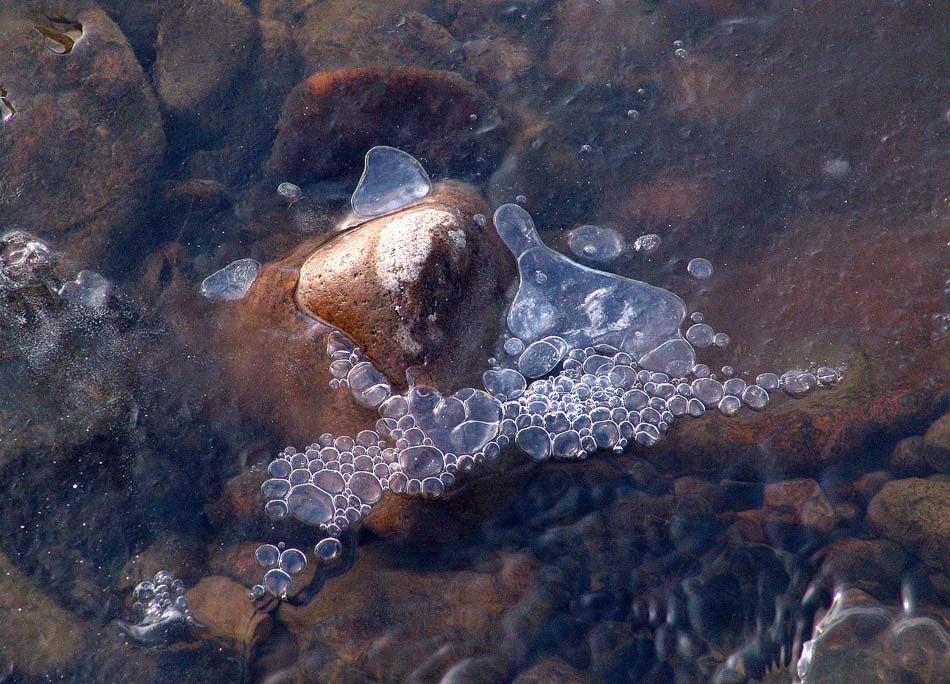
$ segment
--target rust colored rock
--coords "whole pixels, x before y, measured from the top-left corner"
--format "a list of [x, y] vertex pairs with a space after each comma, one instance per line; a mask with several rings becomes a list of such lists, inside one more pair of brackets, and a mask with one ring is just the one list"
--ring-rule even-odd
[[420, 159], [431, 174], [476, 174], [494, 166], [507, 144], [507, 127], [484, 92], [456, 74], [413, 68], [396, 69], [373, 67], [316, 72], [296, 87], [284, 103], [268, 167], [269, 171], [280, 179], [302, 184], [311, 180], [352, 174], [361, 167], [362, 155], [373, 145], [389, 145], [403, 150]]
[[835, 511], [816, 481], [809, 479], [794, 479], [766, 485], [763, 506], [766, 523], [812, 528], [823, 533], [829, 532], [834, 528], [836, 520]]
[[950, 569], [950, 483], [929, 479], [909, 478], [888, 482], [868, 505], [867, 519], [871, 526], [885, 537], [899, 544], [912, 553], [917, 555], [934, 568], [945, 573]]
[[157, 58], [154, 67], [154, 78], [156, 89], [164, 107], [175, 116], [185, 118], [205, 127], [214, 113], [221, 112], [221, 97], [226, 93], [254, 49], [256, 24], [253, 15], [239, 0], [181, 0], [166, 8], [158, 25], [156, 47]]
[[426, 68], [438, 68], [445, 65], [455, 40], [446, 29], [424, 13], [428, 3], [417, 0], [365, 0], [357, 4], [344, 0], [330, 0], [318, 3], [309, 3], [297, 20], [292, 22], [294, 39], [304, 65], [308, 71], [370, 66], [406, 66]]
[[[295, 300], [302, 309], [340, 329], [356, 341], [390, 381], [403, 386], [406, 369], [450, 351], [453, 355], [470, 345], [465, 341], [464, 324], [479, 305], [473, 298], [487, 284], [499, 294], [502, 286], [489, 270], [482, 268], [492, 263], [492, 238], [487, 229], [478, 227], [472, 217], [475, 213], [488, 214], [488, 209], [476, 192], [462, 185], [445, 183], [423, 202], [399, 212], [370, 221], [326, 244], [309, 257], [302, 267]], [[485, 329], [467, 332], [482, 341]]]
[[208, 627], [207, 632], [196, 632], [199, 636], [220, 641], [233, 650], [243, 654], [249, 660], [253, 659], [255, 647], [269, 635], [272, 628], [272, 619], [269, 614], [256, 609], [254, 602], [248, 599], [248, 592], [247, 588], [225, 577], [212, 575], [203, 579], [196, 585], [187, 591], [187, 596], [196, 619]]
[[499, 82], [507, 82], [520, 78], [526, 74], [531, 65], [532, 56], [527, 48], [512, 43], [503, 37], [483, 37], [465, 43], [461, 49], [464, 60], [462, 68], [467, 75], [476, 81]]
[[81, 36], [70, 47], [68, 54], [53, 54], [67, 48], [35, 30], [34, 23], [45, 25], [48, 3], [33, 2], [5, 3], [0, 12], [0, 25], [4, 46], [0, 53], [0, 72], [6, 96], [16, 113], [0, 124], [0, 212], [4, 217], [4, 229], [23, 229], [37, 234], [89, 266], [97, 266], [108, 248], [118, 246], [142, 215], [141, 208], [149, 193], [157, 164], [161, 160], [165, 142], [157, 103], [139, 64], [119, 28], [94, 3], [78, 1], [56, 3], [64, 18], [81, 27]]

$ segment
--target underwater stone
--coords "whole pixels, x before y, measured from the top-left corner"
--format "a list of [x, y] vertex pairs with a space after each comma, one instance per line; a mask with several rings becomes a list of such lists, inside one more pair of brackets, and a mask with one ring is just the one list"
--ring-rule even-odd
[[[686, 314], [685, 304], [675, 294], [647, 284], [589, 268], [573, 261], [542, 244], [529, 213], [517, 205], [507, 203], [496, 211], [494, 220], [497, 231], [518, 261], [520, 285], [507, 317], [509, 330], [527, 342], [533, 342], [547, 335], [557, 334], [575, 348], [605, 343], [639, 357], [666, 342], [680, 336], [679, 328]], [[545, 274], [545, 281], [538, 283], [537, 273]]]
[[234, 301], [242, 299], [250, 289], [257, 277], [261, 267], [260, 263], [253, 259], [241, 259], [231, 263], [222, 269], [205, 278], [201, 285], [201, 294], [207, 298], [213, 300]]
[[369, 150], [365, 156], [363, 174], [351, 199], [352, 208], [357, 215], [366, 218], [378, 217], [412, 205], [430, 194], [432, 186], [427, 173], [419, 162], [412, 156], [395, 148], [384, 146], [377, 146]]

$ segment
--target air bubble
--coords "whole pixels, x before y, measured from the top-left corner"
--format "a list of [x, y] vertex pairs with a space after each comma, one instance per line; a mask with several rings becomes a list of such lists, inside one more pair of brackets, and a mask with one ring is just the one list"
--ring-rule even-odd
[[241, 299], [247, 294], [257, 277], [261, 266], [259, 262], [253, 259], [243, 259], [232, 262], [227, 266], [204, 279], [200, 288], [201, 294], [208, 299], [227, 301], [236, 301]]
[[634, 242], [634, 250], [645, 255], [650, 255], [657, 251], [661, 245], [661, 239], [659, 235], [655, 234], [645, 234], [638, 237]]
[[370, 149], [365, 156], [363, 174], [351, 198], [351, 204], [354, 212], [359, 216], [366, 218], [376, 217], [393, 212], [419, 202], [431, 192], [432, 186], [426, 171], [414, 157], [398, 149], [385, 146], [378, 146]]
[[687, 270], [690, 275], [698, 279], [708, 279], [713, 273], [713, 266], [711, 262], [704, 258], [694, 258], [687, 264]]
[[568, 245], [570, 249], [577, 257], [596, 262], [606, 262], [616, 259], [622, 252], [624, 248], [624, 241], [622, 236], [615, 230], [609, 227], [593, 225], [583, 225], [568, 231]]

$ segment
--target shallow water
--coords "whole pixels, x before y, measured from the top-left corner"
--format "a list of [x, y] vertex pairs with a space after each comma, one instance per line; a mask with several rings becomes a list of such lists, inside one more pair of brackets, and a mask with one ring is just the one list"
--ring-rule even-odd
[[[937, 2], [733, 2], [245, 0], [11, 0], [0, 10], [0, 403], [0, 682], [672, 682], [950, 682], [950, 258], [948, 12]], [[380, 172], [364, 174], [364, 156], [373, 148]]]

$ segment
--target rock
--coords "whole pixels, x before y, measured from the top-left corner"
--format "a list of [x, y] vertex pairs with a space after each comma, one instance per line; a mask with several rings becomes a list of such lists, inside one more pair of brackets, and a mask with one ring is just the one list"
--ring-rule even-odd
[[51, 598], [43, 594], [30, 578], [24, 575], [4, 556], [0, 554], [0, 632], [4, 636], [0, 643], [0, 658], [6, 666], [35, 678], [41, 678], [47, 673], [70, 667], [82, 654], [85, 648], [91, 647], [91, 630], [79, 617], [67, 611]]
[[797, 479], [768, 484], [765, 486], [763, 507], [766, 523], [812, 528], [823, 533], [829, 532], [834, 528], [836, 520], [834, 509], [816, 481], [808, 479]]
[[893, 479], [889, 473], [885, 471], [873, 471], [862, 475], [858, 481], [854, 483], [854, 492], [860, 500], [863, 505], [866, 505], [880, 490], [887, 482]]
[[454, 353], [470, 345], [464, 340], [452, 340], [451, 331], [460, 329], [453, 321], [469, 320], [477, 303], [470, 297], [478, 291], [499, 291], [503, 285], [497, 280], [498, 268], [494, 266], [490, 245], [495, 244], [488, 227], [478, 228], [471, 216], [489, 212], [478, 195], [464, 186], [446, 184], [421, 203], [391, 215], [373, 220], [324, 245], [302, 265], [296, 296], [297, 303], [308, 312], [346, 332], [392, 382], [402, 386], [406, 368], [440, 356], [446, 348]]
[[511, 684], [585, 684], [591, 680], [582, 672], [572, 667], [556, 656], [551, 656], [542, 660], [517, 676]]
[[206, 572], [206, 566], [204, 560], [204, 547], [195, 539], [171, 532], [166, 532], [148, 547], [130, 559], [120, 573], [118, 587], [122, 591], [129, 591], [143, 580], [151, 580], [157, 572], [165, 570], [170, 571], [189, 586], [199, 580]]
[[936, 471], [941, 473], [950, 474], [950, 413], [947, 413], [930, 425], [924, 436], [924, 454], [927, 464]]
[[248, 589], [228, 578], [216, 575], [212, 575], [202, 579], [199, 583], [187, 591], [186, 595], [196, 619], [208, 627], [207, 633], [198, 632], [202, 637], [222, 641], [227, 647], [242, 654], [249, 661], [253, 659], [255, 650], [261, 641], [267, 638], [272, 628], [272, 619], [269, 614], [256, 609], [255, 603], [248, 598]]
[[881, 535], [899, 544], [912, 553], [918, 556], [938, 571], [946, 572], [950, 565], [950, 483], [916, 478], [910, 478], [888, 482], [869, 504], [866, 519]]
[[532, 55], [526, 47], [514, 44], [503, 37], [482, 37], [466, 42], [461, 46], [462, 62], [461, 68], [468, 77], [478, 82], [501, 83], [519, 79], [525, 75], [531, 66]]
[[272, 175], [298, 184], [341, 175], [351, 175], [360, 169], [362, 156], [373, 145], [389, 145], [403, 150], [420, 159], [431, 175], [480, 174], [494, 166], [507, 142], [507, 127], [484, 92], [458, 75], [421, 69], [356, 68], [315, 73], [295, 88], [284, 103], [268, 167]]
[[211, 524], [216, 527], [233, 531], [242, 530], [248, 533], [261, 524], [263, 500], [260, 495], [260, 487], [267, 477], [266, 472], [249, 470], [231, 478], [224, 482], [219, 497], [205, 506], [205, 512]]
[[579, 81], [601, 85], [613, 79], [618, 79], [632, 61], [654, 61], [663, 49], [669, 50], [672, 39], [667, 36], [662, 13], [647, 4], [608, 0], [592, 3], [582, 0], [565, 0], [557, 5], [555, 36], [547, 55], [546, 70], [548, 75], [562, 80]]
[[423, 13], [428, 6], [420, 0], [369, 0], [356, 6], [345, 0], [330, 0], [320, 3], [310, 3], [293, 26], [294, 39], [307, 71], [328, 70], [370, 66], [383, 66], [437, 68], [446, 64], [454, 39], [447, 30]]
[[824, 557], [819, 574], [829, 588], [844, 585], [857, 588], [878, 596], [895, 598], [898, 594], [901, 575], [906, 563], [906, 555], [898, 545], [891, 541], [878, 539], [871, 540], [847, 538], [836, 542], [816, 554]]
[[165, 109], [174, 116], [205, 128], [218, 128], [222, 123], [215, 119], [221, 111], [222, 96], [227, 93], [254, 49], [256, 38], [256, 23], [252, 14], [239, 0], [183, 0], [164, 10], [157, 30], [156, 57], [153, 75], [157, 92]]
[[157, 103], [137, 61], [120, 29], [93, 3], [79, 0], [57, 4], [64, 17], [82, 26], [82, 35], [67, 54], [55, 54], [44, 46], [44, 38], [33, 25], [44, 20], [45, 4], [31, 1], [7, 5], [0, 11], [0, 29], [5, 47], [0, 56], [3, 85], [16, 112], [4, 124], [0, 144], [0, 166], [3, 176], [0, 209], [5, 218], [4, 229], [21, 229], [38, 233], [92, 269], [106, 262], [106, 252], [113, 247], [119, 253], [131, 244], [125, 241], [140, 219], [165, 143]]
[[915, 435], [901, 440], [896, 444], [890, 458], [889, 467], [895, 474], [917, 476], [925, 474], [929, 471], [926, 456], [926, 448], [923, 436]]

